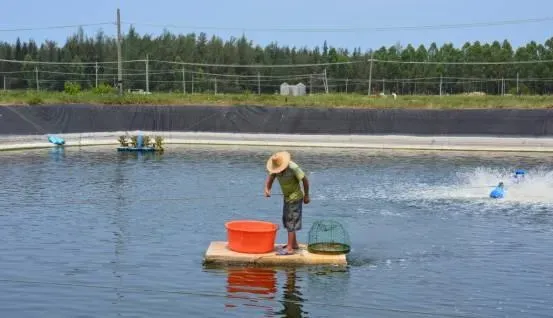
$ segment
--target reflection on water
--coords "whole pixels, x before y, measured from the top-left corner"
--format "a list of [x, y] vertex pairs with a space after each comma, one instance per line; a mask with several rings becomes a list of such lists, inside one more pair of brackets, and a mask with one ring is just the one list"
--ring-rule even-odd
[[273, 299], [277, 290], [276, 283], [276, 271], [272, 269], [258, 268], [229, 268], [227, 271], [227, 290], [229, 298], [245, 298], [234, 294], [249, 293], [255, 295], [255, 298], [269, 299]]
[[304, 299], [299, 287], [298, 287], [296, 283], [297, 281], [296, 268], [290, 268], [285, 270], [286, 276], [286, 281], [283, 290], [283, 296], [281, 302], [283, 306], [283, 309], [275, 313], [281, 315], [284, 317], [305, 317], [303, 316], [309, 313], [303, 311], [302, 306]]
[[50, 149], [49, 154], [53, 161], [62, 161], [65, 157], [65, 147], [61, 146], [55, 146]]
[[226, 270], [227, 274], [227, 297], [230, 301], [224, 304], [228, 311], [241, 306], [257, 309], [257, 313], [261, 309], [266, 316], [274, 317], [276, 315], [283, 317], [303, 317], [308, 313], [302, 310], [304, 300], [297, 282], [297, 278], [296, 269], [292, 268], [283, 270], [284, 278], [281, 300], [282, 308], [277, 310], [273, 306], [275, 299], [278, 298], [277, 275], [277, 270], [270, 268], [248, 267], [231, 267]]
[[157, 161], [161, 160], [163, 156], [163, 152], [151, 152], [131, 151], [121, 151], [123, 152], [118, 152], [118, 156], [119, 158], [130, 159], [140, 159], [146, 161], [152, 160]]

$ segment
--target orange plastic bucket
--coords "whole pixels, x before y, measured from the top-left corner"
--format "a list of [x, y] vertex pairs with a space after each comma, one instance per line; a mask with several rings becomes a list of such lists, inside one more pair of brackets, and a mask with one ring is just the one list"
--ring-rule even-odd
[[238, 220], [227, 222], [225, 225], [227, 232], [228, 248], [233, 251], [243, 253], [255, 254], [268, 253], [274, 250], [274, 247], [278, 225], [270, 222], [250, 220]]

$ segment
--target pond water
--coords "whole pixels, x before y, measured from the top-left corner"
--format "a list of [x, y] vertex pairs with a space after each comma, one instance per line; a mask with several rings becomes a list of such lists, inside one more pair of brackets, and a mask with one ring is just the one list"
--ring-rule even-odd
[[[321, 219], [335, 219], [347, 228], [352, 244], [348, 268], [299, 268], [293, 269], [228, 267], [208, 268], [202, 265], [202, 256], [211, 241], [227, 239], [223, 222], [235, 219], [262, 219], [280, 224], [282, 196], [262, 197], [266, 160], [274, 148], [242, 147], [173, 146], [162, 155], [122, 153], [103, 147], [29, 150], [0, 153], [0, 308], [1, 317], [178, 317], [195, 315], [205, 317], [365, 317], [370, 316], [399, 317], [546, 317], [553, 311], [553, 179], [552, 158], [546, 155], [416, 152], [353, 150], [290, 149], [295, 160], [308, 173], [312, 186], [312, 203], [304, 207], [304, 228], [298, 236], [305, 243], [310, 225]], [[500, 181], [505, 181], [507, 192], [504, 200], [488, 199], [489, 191]], [[519, 185], [510, 184], [509, 175], [515, 168], [527, 169], [526, 180]], [[285, 232], [280, 230], [277, 239], [285, 243]]]

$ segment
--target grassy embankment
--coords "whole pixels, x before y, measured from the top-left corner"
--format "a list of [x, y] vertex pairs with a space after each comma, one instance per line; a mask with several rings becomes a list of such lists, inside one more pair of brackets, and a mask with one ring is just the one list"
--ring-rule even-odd
[[127, 93], [120, 97], [116, 93], [98, 94], [84, 91], [73, 94], [64, 92], [0, 91], [0, 105], [71, 104], [114, 105], [195, 105], [257, 105], [280, 106], [346, 107], [377, 108], [414, 108], [437, 109], [500, 108], [523, 108], [528, 109], [553, 108], [553, 96], [472, 96], [466, 95], [436, 96], [398, 96], [395, 101], [391, 96], [385, 97], [370, 96], [358, 94], [319, 94], [311, 96], [288, 97], [277, 95], [235, 94], [193, 94], [171, 93], [154, 93], [150, 95], [132, 94]]

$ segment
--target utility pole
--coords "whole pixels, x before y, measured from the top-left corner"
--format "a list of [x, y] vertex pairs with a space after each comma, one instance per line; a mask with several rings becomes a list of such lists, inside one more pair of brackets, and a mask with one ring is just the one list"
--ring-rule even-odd
[[371, 94], [372, 76], [373, 62], [373, 58], [374, 52], [371, 53], [370, 64], [369, 73], [368, 92], [369, 97]]
[[117, 12], [117, 45], [118, 67], [118, 77], [119, 95], [123, 95], [122, 66], [122, 62], [121, 41], [121, 31], [120, 14], [120, 10], [118, 7]]
[[145, 67], [146, 83], [146, 92], [149, 93], [149, 57], [150, 56], [146, 55]]

